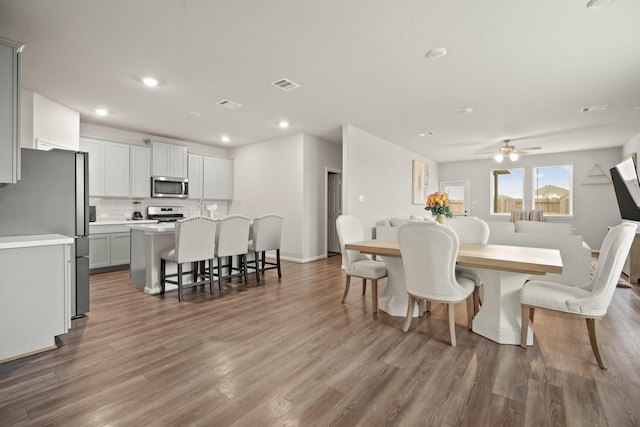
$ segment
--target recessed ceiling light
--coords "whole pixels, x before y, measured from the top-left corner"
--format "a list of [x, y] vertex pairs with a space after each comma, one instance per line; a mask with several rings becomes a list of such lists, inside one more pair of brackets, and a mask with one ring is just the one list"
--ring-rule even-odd
[[100, 116], [107, 116], [109, 114], [108, 110], [107, 110], [103, 108], [98, 108], [94, 110], [97, 115]]
[[434, 59], [439, 58], [447, 54], [447, 49], [445, 48], [434, 48], [428, 51], [427, 51], [425, 55], [427, 59]]
[[154, 87], [158, 86], [159, 82], [156, 78], [148, 76], [143, 78], [142, 77], [142, 81], [146, 86], [150, 87]]
[[472, 114], [474, 111], [475, 110], [471, 107], [464, 107], [460, 110], [460, 114], [467, 115]]
[[201, 113], [193, 111], [189, 112], [188, 111], [188, 115], [195, 118], [199, 118], [203, 115]]
[[419, 136], [423, 137], [427, 136], [431, 136], [435, 135], [435, 132], [431, 131], [425, 131], [427, 132], [422, 132], [418, 134]]
[[289, 127], [289, 122], [283, 120], [279, 122], [279, 127], [284, 129]]
[[221, 141], [226, 143], [229, 142], [230, 142], [230, 137], [226, 135], [222, 135], [224, 136], [221, 136]]
[[599, 9], [604, 8], [611, 5], [616, 0], [589, 0], [587, 3], [586, 7], [590, 9]]

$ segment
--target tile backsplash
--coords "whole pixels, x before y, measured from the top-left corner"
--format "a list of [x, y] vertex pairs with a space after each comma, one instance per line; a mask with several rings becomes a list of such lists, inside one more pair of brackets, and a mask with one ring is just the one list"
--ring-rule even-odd
[[[139, 210], [145, 219], [147, 219], [147, 206], [181, 206], [186, 208], [185, 216], [190, 217], [200, 215], [209, 216], [209, 212], [206, 207], [213, 204], [217, 204], [218, 208], [214, 213], [214, 218], [221, 218], [233, 214], [241, 214], [241, 205], [240, 200], [228, 200], [208, 201], [192, 200], [172, 199], [168, 200], [162, 199], [143, 199], [139, 200], [114, 198], [89, 198], [89, 204], [96, 206], [96, 219], [98, 222], [103, 221], [117, 221], [130, 219], [134, 211]], [[134, 202], [139, 202], [139, 204], [134, 204]]]

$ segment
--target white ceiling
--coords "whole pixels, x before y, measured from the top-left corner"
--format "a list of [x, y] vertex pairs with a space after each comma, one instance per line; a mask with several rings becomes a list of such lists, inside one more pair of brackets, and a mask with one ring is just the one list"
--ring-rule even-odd
[[[449, 0], [107, 0], [0, 0], [0, 36], [24, 42], [23, 86], [79, 111], [82, 121], [183, 140], [222, 146], [233, 146], [301, 132], [340, 142], [342, 124], [349, 124], [438, 161], [480, 158], [472, 153], [500, 147], [503, 138], [511, 138], [515, 147], [543, 146], [536, 154], [624, 145], [640, 132], [640, 5], [640, 0], [618, 0], [607, 9], [586, 9], [586, 0], [499, 0], [477, 1]], [[302, 86], [287, 93], [271, 86], [270, 82], [285, 77]], [[434, 47], [446, 47], [448, 55], [435, 60], [425, 59], [425, 52]], [[153, 74], [163, 82], [154, 90], [141, 85], [140, 77]], [[244, 105], [231, 111], [215, 104], [225, 98]], [[581, 114], [581, 107], [608, 104], [608, 110]], [[95, 117], [94, 108], [105, 107], [113, 112], [105, 118]], [[276, 125], [282, 118], [292, 122], [285, 131]], [[467, 105], [475, 110], [470, 116], [459, 113]], [[435, 136], [419, 137], [418, 132], [435, 131]], [[231, 144], [219, 141], [222, 134], [231, 136]], [[188, 112], [201, 112], [201, 118], [190, 117]]]

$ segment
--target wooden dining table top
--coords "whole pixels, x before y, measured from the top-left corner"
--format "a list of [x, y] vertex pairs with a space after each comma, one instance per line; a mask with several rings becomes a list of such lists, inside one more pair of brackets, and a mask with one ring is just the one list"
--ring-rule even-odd
[[[460, 243], [456, 264], [462, 266], [523, 273], [535, 275], [543, 275], [547, 273], [562, 274], [562, 259], [558, 249], [537, 248], [489, 244], [470, 244]], [[402, 257], [397, 240], [370, 240], [346, 244], [346, 249], [356, 250], [366, 254], [391, 257]]]

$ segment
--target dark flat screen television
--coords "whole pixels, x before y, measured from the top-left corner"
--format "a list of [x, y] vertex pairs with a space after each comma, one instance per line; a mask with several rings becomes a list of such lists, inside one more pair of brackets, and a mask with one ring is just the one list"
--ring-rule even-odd
[[638, 177], [635, 163], [632, 158], [628, 158], [610, 169], [611, 176], [620, 212], [622, 219], [640, 222], [640, 181]]

